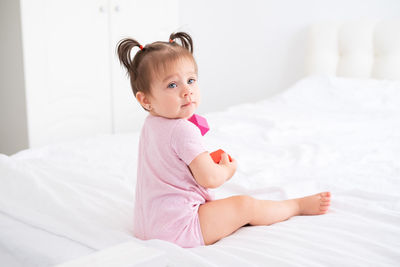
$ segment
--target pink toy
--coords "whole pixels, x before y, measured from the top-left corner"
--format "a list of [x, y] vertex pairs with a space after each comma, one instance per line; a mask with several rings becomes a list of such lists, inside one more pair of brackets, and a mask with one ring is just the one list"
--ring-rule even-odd
[[204, 136], [209, 130], [210, 129], [208, 125], [207, 120], [203, 117], [199, 115], [195, 114], [192, 114], [194, 115], [190, 118], [188, 120], [194, 124], [200, 129], [202, 136]]

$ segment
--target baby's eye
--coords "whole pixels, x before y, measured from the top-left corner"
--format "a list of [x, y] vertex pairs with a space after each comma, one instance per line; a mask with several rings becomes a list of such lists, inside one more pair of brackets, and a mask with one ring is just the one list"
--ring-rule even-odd
[[168, 85], [168, 88], [176, 88], [177, 87], [176, 83], [172, 83]]
[[188, 84], [191, 84], [195, 82], [195, 79], [189, 79], [188, 82]]

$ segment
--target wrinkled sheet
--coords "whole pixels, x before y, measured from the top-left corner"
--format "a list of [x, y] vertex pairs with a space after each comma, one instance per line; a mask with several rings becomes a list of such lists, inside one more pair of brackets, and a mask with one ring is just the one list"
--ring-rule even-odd
[[210, 246], [187, 249], [159, 240], [142, 241], [132, 237], [133, 205], [137, 155], [138, 133], [113, 135], [101, 135], [86, 139], [22, 151], [10, 157], [0, 154], [0, 263], [7, 263], [11, 266], [50, 266], [129, 240], [164, 251], [171, 266], [394, 266], [400, 263], [400, 82], [338, 78], [326, 76], [311, 76], [301, 80], [284, 92], [259, 102], [238, 105], [221, 112], [205, 114], [211, 129], [204, 138], [210, 152], [222, 148], [238, 161], [238, 170], [232, 179], [214, 191], [217, 199], [240, 194], [248, 194], [257, 198], [278, 200], [299, 197], [327, 190], [332, 192], [331, 210], [323, 216], [298, 216], [270, 226], [253, 226], [243, 227], [231, 235]]

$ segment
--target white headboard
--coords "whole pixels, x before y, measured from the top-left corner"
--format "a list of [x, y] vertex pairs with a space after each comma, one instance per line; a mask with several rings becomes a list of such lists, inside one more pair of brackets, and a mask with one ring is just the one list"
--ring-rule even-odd
[[306, 59], [306, 74], [325, 74], [349, 77], [383, 79], [400, 80], [400, 20], [386, 20], [382, 21], [364, 20], [353, 22], [343, 23], [331, 22], [319, 23], [311, 26], [309, 32]]

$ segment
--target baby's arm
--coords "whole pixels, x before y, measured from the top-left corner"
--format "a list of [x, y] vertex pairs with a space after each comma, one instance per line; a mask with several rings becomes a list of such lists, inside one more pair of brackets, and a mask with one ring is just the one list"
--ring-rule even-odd
[[215, 164], [208, 152], [204, 152], [196, 157], [189, 165], [189, 167], [197, 183], [202, 186], [206, 188], [217, 188], [232, 177], [236, 171], [237, 165], [236, 161], [232, 157], [232, 161], [230, 161], [228, 156], [225, 152], [221, 156], [221, 160], [219, 164]]

